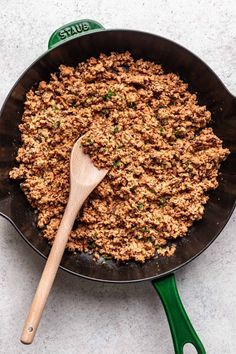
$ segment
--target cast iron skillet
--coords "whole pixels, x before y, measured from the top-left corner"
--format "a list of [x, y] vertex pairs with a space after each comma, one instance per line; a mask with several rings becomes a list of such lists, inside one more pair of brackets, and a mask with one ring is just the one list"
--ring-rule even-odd
[[192, 92], [197, 92], [200, 104], [206, 104], [213, 116], [212, 126], [215, 132], [223, 141], [225, 146], [232, 152], [221, 166], [218, 189], [212, 192], [202, 220], [195, 223], [189, 232], [190, 236], [178, 240], [176, 253], [171, 257], [162, 257], [149, 260], [143, 265], [132, 262], [121, 264], [111, 261], [105, 263], [93, 261], [91, 257], [85, 254], [75, 254], [66, 252], [61, 263], [61, 268], [73, 274], [89, 279], [107, 282], [122, 283], [151, 280], [160, 296], [165, 308], [171, 329], [176, 353], [183, 353], [183, 346], [187, 343], [192, 343], [201, 354], [205, 351], [190, 322], [180, 301], [175, 283], [173, 272], [194, 259], [212, 243], [226, 224], [235, 206], [236, 194], [236, 98], [230, 94], [215, 73], [199, 58], [181, 46], [169, 40], [152, 34], [129, 30], [106, 30], [97, 22], [89, 20], [82, 20], [67, 25], [54, 32], [49, 41], [49, 50], [38, 59], [23, 73], [10, 92], [3, 106], [0, 116], [0, 214], [9, 220], [26, 242], [36, 251], [46, 259], [49, 252], [49, 246], [36, 227], [34, 211], [30, 206], [20, 188], [19, 183], [9, 180], [8, 175], [9, 171], [15, 164], [15, 156], [20, 143], [20, 137], [17, 127], [20, 122], [26, 93], [32, 86], [36, 85], [42, 80], [49, 80], [50, 74], [58, 70], [59, 64], [74, 65], [92, 56], [97, 56], [101, 53], [130, 51], [134, 57], [161, 63], [167, 71], [179, 73], [184, 80], [189, 83]]

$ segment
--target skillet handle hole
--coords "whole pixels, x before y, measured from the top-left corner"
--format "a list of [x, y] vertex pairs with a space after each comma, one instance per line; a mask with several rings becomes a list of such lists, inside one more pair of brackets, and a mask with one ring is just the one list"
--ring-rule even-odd
[[184, 346], [183, 350], [183, 354], [196, 354], [197, 352], [197, 351], [193, 344], [189, 343], [186, 343]]

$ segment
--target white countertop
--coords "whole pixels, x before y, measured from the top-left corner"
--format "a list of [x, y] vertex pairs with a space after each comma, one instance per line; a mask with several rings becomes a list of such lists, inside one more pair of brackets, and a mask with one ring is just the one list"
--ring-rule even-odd
[[[21, 328], [43, 266], [44, 262], [20, 237], [8, 222], [0, 217], [0, 353], [17, 354], [35, 353], [47, 354], [170, 354], [174, 352], [169, 330], [162, 306], [151, 284], [147, 282], [130, 285], [118, 285], [97, 283], [80, 279], [60, 271], [57, 278], [34, 343], [30, 346], [20, 345], [19, 338]], [[148, 31], [173, 39], [196, 53], [211, 66], [232, 93], [236, 94], [236, 1], [209, 0], [203, 1], [118, 0], [54, 1], [1, 0], [0, 25], [1, 30], [0, 41], [0, 105], [22, 71], [46, 49], [49, 36], [55, 29], [68, 22], [83, 18], [90, 18], [99, 21], [107, 28], [130, 28]], [[205, 346], [207, 354], [236, 354], [236, 256], [235, 230], [236, 226], [236, 213], [234, 213], [225, 229], [211, 247], [197, 259], [176, 274], [180, 293], [190, 318]]]

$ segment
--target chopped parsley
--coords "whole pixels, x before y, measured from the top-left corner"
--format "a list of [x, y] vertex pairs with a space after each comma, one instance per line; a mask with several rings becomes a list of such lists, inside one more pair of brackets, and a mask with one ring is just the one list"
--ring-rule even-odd
[[110, 259], [111, 259], [111, 257], [107, 255], [103, 255], [104, 260], [106, 261]]
[[134, 193], [135, 193], [136, 189], [136, 186], [132, 186], [130, 189], [131, 192]]
[[151, 188], [148, 188], [149, 191], [154, 194], [157, 194], [155, 189]]
[[138, 202], [137, 207], [139, 210], [143, 209], [143, 204], [142, 203], [139, 203]]
[[108, 148], [105, 146], [100, 149], [102, 152], [107, 152]]
[[119, 127], [117, 126], [115, 126], [113, 130], [114, 135], [115, 134], [119, 132]]
[[174, 134], [176, 138], [181, 138], [179, 139], [183, 138], [183, 134], [180, 130], [176, 130]]
[[146, 227], [145, 227], [140, 230], [143, 232], [150, 233], [151, 232], [150, 229], [149, 229]]
[[164, 197], [160, 197], [159, 200], [160, 205], [164, 206], [166, 202], [166, 198]]
[[137, 108], [137, 106], [135, 102], [129, 102], [128, 105], [129, 108], [136, 110]]
[[115, 167], [118, 167], [120, 163], [120, 161], [119, 160], [115, 160], [113, 163], [114, 168]]
[[191, 161], [187, 161], [186, 160], [185, 165], [187, 169], [187, 171], [191, 171], [193, 168], [192, 164], [191, 166]]
[[87, 146], [91, 145], [95, 142], [91, 139], [87, 139], [86, 141], [82, 143], [82, 145]]
[[102, 115], [106, 116], [107, 118], [109, 114], [109, 110], [105, 108], [101, 110]]
[[113, 95], [114, 97], [116, 95], [115, 92], [110, 89], [109, 89], [107, 93], [107, 94], [104, 95], [103, 98], [106, 102], [107, 101], [111, 99]]
[[90, 240], [89, 242], [88, 240], [88, 248], [90, 249], [94, 249], [96, 246], [95, 242]]
[[77, 107], [77, 102], [75, 101], [74, 100], [71, 104], [72, 107]]
[[53, 123], [53, 127], [54, 129], [58, 129], [60, 126], [60, 121], [58, 120], [54, 122]]

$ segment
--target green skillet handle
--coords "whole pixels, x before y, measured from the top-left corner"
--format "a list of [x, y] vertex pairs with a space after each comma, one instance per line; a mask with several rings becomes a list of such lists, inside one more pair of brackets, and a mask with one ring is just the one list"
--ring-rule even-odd
[[96, 31], [103, 30], [104, 28], [101, 24], [95, 21], [88, 19], [82, 19], [84, 20], [80, 20], [72, 22], [61, 27], [55, 31], [54, 31], [49, 40], [48, 45], [48, 49], [50, 49], [54, 47], [60, 43], [79, 36], [84, 35], [91, 32], [92, 31]]
[[175, 354], [184, 354], [183, 348], [185, 344], [190, 343], [196, 348], [198, 354], [207, 354], [189, 319], [179, 296], [174, 275], [170, 275], [159, 280], [154, 280], [153, 285], [159, 295], [164, 307], [168, 320], [171, 332], [175, 350]]

